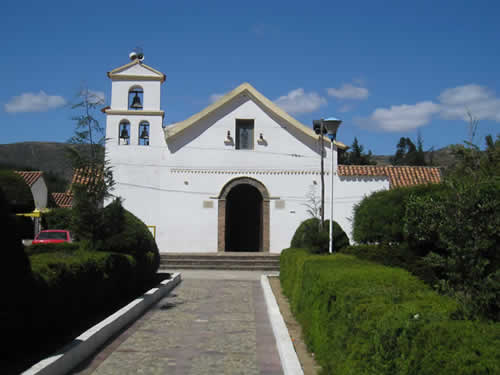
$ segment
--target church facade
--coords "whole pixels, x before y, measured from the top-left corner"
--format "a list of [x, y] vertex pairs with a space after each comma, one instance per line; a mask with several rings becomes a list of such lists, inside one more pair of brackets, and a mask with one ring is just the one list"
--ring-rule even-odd
[[[244, 83], [200, 112], [181, 122], [164, 126], [164, 114], [160, 106], [160, 89], [165, 80], [164, 74], [137, 59], [108, 73], [112, 83], [111, 106], [104, 109], [106, 116], [106, 153], [114, 172], [115, 186], [114, 195], [122, 197], [124, 207], [152, 227], [160, 252], [210, 252], [249, 251], [278, 253], [287, 248], [298, 225], [311, 216], [307, 209], [313, 192], [319, 197], [321, 180], [320, 167], [320, 144], [317, 136], [311, 128], [300, 123], [260, 93], [248, 83]], [[397, 185], [397, 178], [391, 177], [390, 167], [357, 167], [337, 166], [337, 148], [347, 148], [344, 144], [336, 141], [332, 155], [330, 140], [325, 138], [323, 154], [325, 165], [325, 218], [329, 219], [330, 195], [330, 162], [334, 162], [334, 218], [350, 237], [353, 208], [366, 194]]]

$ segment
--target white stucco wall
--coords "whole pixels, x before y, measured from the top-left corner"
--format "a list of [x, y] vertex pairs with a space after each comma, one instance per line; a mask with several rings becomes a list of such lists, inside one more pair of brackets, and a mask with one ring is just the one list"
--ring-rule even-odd
[[31, 190], [33, 195], [35, 207], [37, 209], [42, 209], [47, 207], [48, 191], [47, 187], [43, 178], [44, 177], [41, 177], [36, 180], [36, 182], [31, 186]]
[[[217, 252], [218, 197], [225, 184], [237, 177], [249, 177], [257, 180], [265, 186], [271, 198], [270, 205], [270, 252], [278, 253], [289, 246], [292, 237], [300, 222], [310, 217], [306, 210], [307, 195], [312, 185], [317, 187], [318, 197], [320, 193], [320, 160], [317, 140], [306, 135], [271, 113], [247, 95], [241, 95], [172, 139], [165, 139], [161, 116], [136, 114], [125, 116], [107, 114], [107, 138], [106, 151], [112, 166], [116, 183], [114, 194], [122, 197], [124, 206], [147, 224], [156, 226], [156, 240], [161, 252]], [[334, 218], [351, 237], [352, 208], [367, 194], [390, 186], [387, 178], [376, 178], [354, 179], [336, 177], [335, 183]], [[235, 139], [235, 124], [237, 119], [254, 119], [254, 150], [236, 150], [234, 144], [225, 143], [227, 132]], [[125, 108], [129, 87], [137, 83], [126, 81], [115, 81], [113, 85], [112, 110]], [[131, 122], [131, 145], [118, 145], [118, 123], [126, 117]], [[138, 123], [143, 120], [150, 122], [150, 146], [138, 146]], [[159, 110], [160, 84], [155, 81], [138, 82], [146, 92], [150, 89], [158, 96], [152, 102], [151, 109]], [[330, 218], [330, 177], [325, 175], [325, 217]], [[325, 170], [329, 170], [331, 155], [330, 150], [326, 149]], [[262, 132], [265, 144], [256, 142]], [[204, 208], [204, 202], [212, 202], [211, 207]]]

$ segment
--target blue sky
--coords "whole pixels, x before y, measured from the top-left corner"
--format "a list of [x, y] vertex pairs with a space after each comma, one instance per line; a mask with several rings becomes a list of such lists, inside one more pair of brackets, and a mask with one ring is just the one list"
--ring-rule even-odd
[[[350, 145], [356, 135], [365, 148], [379, 154], [393, 154], [399, 137], [406, 136], [416, 140], [418, 130], [422, 135], [425, 148], [438, 148], [467, 139], [467, 122], [463, 121], [467, 109], [479, 119], [478, 144], [485, 134], [500, 134], [500, 25], [498, 21], [500, 1], [423, 1], [413, 2], [391, 1], [255, 1], [249, 2], [227, 1], [89, 1], [77, 2], [44, 0], [2, 3], [0, 78], [0, 123], [2, 127], [0, 142], [44, 141], [65, 142], [75, 131], [70, 106], [82, 86], [103, 94], [109, 104], [111, 84], [105, 73], [128, 62], [128, 53], [138, 45], [144, 49], [145, 63], [167, 74], [162, 93], [162, 109], [166, 111], [165, 124], [180, 121], [208, 106], [214, 98], [231, 90], [243, 82], [248, 82], [309, 127], [313, 119], [333, 116], [344, 119], [337, 138]], [[105, 116], [98, 114], [101, 124], [105, 125]]]

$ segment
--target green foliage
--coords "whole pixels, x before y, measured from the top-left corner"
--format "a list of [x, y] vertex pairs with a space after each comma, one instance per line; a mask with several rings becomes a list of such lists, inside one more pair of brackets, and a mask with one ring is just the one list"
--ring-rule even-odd
[[104, 225], [103, 216], [102, 201], [104, 198], [89, 191], [85, 185], [81, 185], [73, 185], [73, 201], [70, 228], [75, 238], [80, 241], [89, 241], [91, 248], [95, 248], [97, 244], [99, 233]]
[[323, 373], [333, 374], [491, 374], [500, 372], [500, 362], [497, 351], [500, 341], [500, 324], [489, 324], [467, 321], [454, 321], [452, 317], [457, 309], [457, 303], [451, 298], [440, 296], [416, 278], [401, 269], [385, 267], [342, 254], [326, 257], [310, 255], [304, 250], [288, 249], [281, 253], [280, 278], [284, 293], [289, 299], [292, 309], [303, 330], [307, 345], [323, 368]]
[[48, 213], [43, 213], [42, 218], [42, 224], [43, 228], [48, 229], [55, 229], [70, 230], [72, 211], [70, 208], [52, 208]]
[[364, 146], [359, 143], [356, 136], [350, 148], [350, 151], [339, 152], [339, 164], [348, 165], [375, 165], [376, 163], [372, 158], [372, 152], [370, 151], [367, 153], [364, 152]]
[[80, 249], [80, 244], [76, 243], [50, 243], [46, 244], [34, 244], [29, 246], [25, 248], [25, 252], [29, 255], [32, 255], [44, 253], [50, 253], [54, 252], [61, 253], [71, 253], [76, 251]]
[[81, 152], [77, 147], [67, 147], [67, 155], [71, 161], [74, 169], [86, 183], [72, 183], [73, 201], [73, 210], [78, 212], [72, 216], [71, 228], [76, 238], [89, 242], [92, 248], [96, 247], [98, 239], [98, 233], [103, 224], [103, 215], [102, 208], [104, 199], [110, 197], [114, 182], [111, 167], [106, 159], [103, 164], [100, 152], [105, 139], [105, 133], [104, 129], [93, 115], [97, 108], [103, 104], [103, 99], [85, 88], [78, 93], [78, 102], [73, 105], [72, 109], [81, 109], [82, 113], [72, 118], [76, 124], [75, 134], [68, 142], [79, 145], [89, 145], [90, 153]]
[[399, 243], [403, 242], [405, 238], [403, 218], [406, 211], [406, 205], [410, 196], [421, 196], [433, 194], [440, 196], [446, 188], [443, 184], [430, 184], [426, 185], [419, 185], [376, 192], [366, 197], [354, 208], [353, 237], [356, 242], [361, 243]]
[[420, 256], [416, 255], [415, 251], [409, 249], [405, 243], [401, 244], [385, 244], [364, 244], [346, 247], [340, 251], [343, 253], [353, 255], [361, 259], [367, 260], [387, 266], [394, 267], [399, 267], [407, 270], [431, 286], [437, 282], [437, 277], [433, 270]]
[[423, 141], [419, 133], [417, 141], [417, 146], [412, 142], [410, 138], [406, 137], [401, 137], [397, 145], [397, 149], [395, 154], [390, 160], [393, 165], [403, 165], [422, 166], [426, 166], [425, 158], [425, 154], [423, 150]]
[[11, 213], [25, 213], [32, 212], [35, 207], [32, 193], [30, 188], [26, 183], [23, 178], [11, 170], [0, 170], [0, 187], [3, 191], [4, 196], [10, 207]]
[[[323, 230], [321, 232], [319, 227], [320, 221], [318, 218], [311, 218], [302, 222], [297, 229], [292, 239], [291, 246], [297, 248], [303, 248], [308, 250], [313, 253], [327, 253], [329, 249], [329, 220], [326, 220], [323, 226]], [[347, 246], [349, 246], [349, 239], [338, 223], [334, 221], [333, 224], [333, 247], [334, 251], [338, 251]]]
[[455, 295], [463, 302], [464, 312], [467, 316], [485, 316], [498, 321], [500, 316], [500, 180], [500, 178], [478, 179], [474, 184], [461, 181], [448, 181], [449, 193], [437, 200], [435, 196], [419, 197], [410, 197], [404, 221], [409, 245], [413, 248], [420, 249], [424, 247], [433, 250], [425, 259], [440, 277], [440, 290]]
[[4, 235], [2, 238], [2, 270], [0, 273], [2, 282], [14, 283], [19, 282], [21, 285], [30, 274], [30, 265], [29, 260], [24, 251], [24, 247], [22, 243], [20, 233], [17, 229], [15, 216], [11, 213], [9, 204], [5, 196], [2, 188], [0, 188], [0, 221]]
[[20, 216], [16, 216], [14, 217], [17, 234], [20, 238], [25, 239], [29, 239], [33, 238], [34, 234], [34, 222], [32, 218], [30, 217]]
[[144, 223], [131, 213], [125, 210], [122, 205], [120, 198], [116, 200], [103, 209], [103, 222], [106, 224], [100, 227], [98, 248], [107, 251], [129, 254], [132, 255], [137, 262], [142, 275], [146, 279], [150, 279], [154, 277], [159, 266], [160, 257], [158, 248], [152, 234]]

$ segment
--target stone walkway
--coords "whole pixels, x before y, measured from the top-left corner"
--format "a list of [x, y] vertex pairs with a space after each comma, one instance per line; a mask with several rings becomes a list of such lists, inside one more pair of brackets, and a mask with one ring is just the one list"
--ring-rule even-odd
[[82, 375], [136, 374], [282, 374], [279, 356], [267, 313], [263, 294], [260, 284], [260, 273], [240, 271], [182, 271], [182, 283], [167, 297], [163, 299], [130, 327], [110, 343], [90, 361], [73, 373]]

